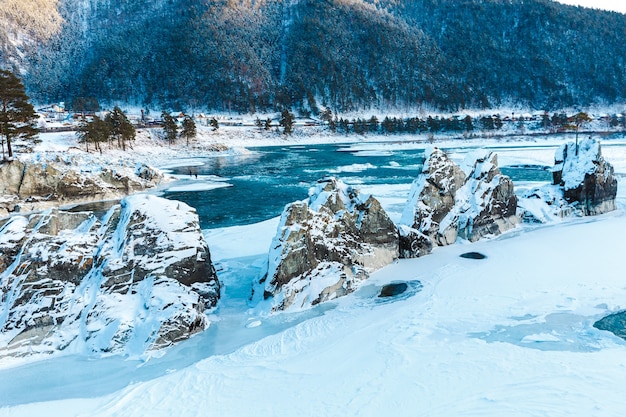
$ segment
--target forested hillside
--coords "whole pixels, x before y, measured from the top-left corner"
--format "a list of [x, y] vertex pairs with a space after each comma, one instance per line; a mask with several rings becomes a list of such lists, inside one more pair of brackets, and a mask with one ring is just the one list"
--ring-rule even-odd
[[61, 17], [57, 9], [58, 0], [1, 0], [0, 5], [0, 67], [15, 67], [20, 65], [20, 61], [25, 51], [38, 43], [45, 41], [61, 29]]
[[17, 48], [8, 40], [15, 32], [0, 33], [1, 65], [21, 69], [30, 94], [38, 102], [67, 101], [93, 97], [102, 103], [125, 102], [153, 108], [228, 110], [246, 112], [289, 108], [314, 113], [322, 106], [338, 111], [373, 108], [416, 108], [423, 104], [447, 110], [471, 107], [485, 108], [513, 104], [549, 110], [570, 106], [622, 102], [626, 97], [626, 15], [567, 6], [545, 0], [129, 0], [58, 0], [58, 11], [63, 20], [58, 30], [49, 18], [45, 36], [29, 36], [33, 41]]

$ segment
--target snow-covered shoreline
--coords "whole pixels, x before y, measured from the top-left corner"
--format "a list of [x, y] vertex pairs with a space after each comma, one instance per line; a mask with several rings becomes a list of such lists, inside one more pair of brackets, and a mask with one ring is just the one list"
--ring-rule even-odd
[[[620, 265], [626, 231], [626, 192], [620, 179], [617, 212], [559, 222], [546, 226], [522, 225], [496, 239], [438, 248], [429, 256], [397, 262], [374, 273], [361, 289], [353, 294], [314, 309], [312, 316], [302, 321], [285, 313], [270, 318], [246, 306], [252, 281], [263, 268], [278, 218], [256, 224], [203, 231], [226, 293], [216, 314], [216, 328], [177, 346], [173, 355], [146, 362], [123, 361], [110, 371], [96, 360], [89, 365], [105, 376], [101, 383], [84, 373], [82, 381], [64, 381], [63, 367], [84, 365], [85, 357], [70, 357], [25, 365], [3, 363], [0, 370], [0, 416], [52, 415], [65, 416], [224, 415], [343, 415], [366, 416], [394, 414], [399, 416], [500, 415], [521, 416], [622, 415], [626, 407], [620, 388], [626, 383], [626, 341], [592, 327], [595, 320], [626, 308], [626, 291]], [[436, 141], [436, 146], [453, 148], [506, 147], [506, 163], [553, 163], [554, 149], [569, 137], [498, 140]], [[254, 146], [282, 146], [328, 143], [346, 144], [345, 150], [356, 152], [379, 152], [401, 146], [428, 147], [428, 141], [398, 140], [403, 137], [361, 137], [352, 142], [340, 141], [345, 137], [266, 140], [234, 136], [228, 145], [240, 152]], [[139, 139], [131, 157], [160, 167], [175, 166], [211, 155], [208, 144], [231, 136], [220, 134], [206, 141], [206, 147], [185, 152], [184, 145], [155, 147], [147, 138]], [[376, 298], [376, 288], [397, 280], [422, 282], [422, 290], [386, 303]], [[626, 151], [621, 138], [602, 143], [603, 153], [622, 177], [626, 174]], [[386, 191], [385, 201], [394, 201], [405, 187], [384, 190], [379, 186], [368, 186], [369, 191]], [[465, 260], [458, 255], [472, 250], [487, 255], [485, 260]], [[200, 347], [217, 345], [235, 346], [205, 355]], [[529, 146], [537, 149], [530, 155], [521, 151]], [[37, 385], [28, 385], [36, 374]], [[113, 150], [105, 159], [119, 154]]]
[[[112, 161], [142, 163], [158, 168], [165, 169], [183, 165], [193, 165], [197, 158], [216, 156], [244, 154], [250, 152], [249, 148], [301, 146], [331, 144], [346, 145], [346, 152], [356, 147], [363, 152], [373, 149], [378, 151], [386, 149], [422, 149], [432, 146], [443, 148], [467, 148], [479, 146], [485, 148], [542, 146], [555, 147], [567, 141], [574, 140], [575, 134], [556, 134], [526, 135], [510, 133], [499, 135], [495, 135], [484, 132], [465, 138], [458, 134], [450, 135], [443, 134], [435, 136], [431, 139], [427, 134], [413, 135], [392, 135], [378, 134], [356, 135], [335, 134], [319, 128], [297, 128], [293, 135], [284, 135], [273, 131], [267, 132], [252, 128], [231, 127], [225, 126], [216, 131], [199, 126], [197, 137], [187, 145], [183, 140], [171, 145], [160, 136], [161, 129], [139, 129], [132, 149], [125, 151], [104, 146], [102, 156], [92, 149], [86, 153], [84, 145], [80, 145], [74, 132], [50, 133], [41, 134], [41, 142], [35, 148], [33, 154], [23, 154], [19, 156], [27, 159], [42, 154], [68, 153], [74, 157], [83, 160], [85, 164]], [[626, 136], [617, 132], [607, 143], [621, 144], [626, 143]]]

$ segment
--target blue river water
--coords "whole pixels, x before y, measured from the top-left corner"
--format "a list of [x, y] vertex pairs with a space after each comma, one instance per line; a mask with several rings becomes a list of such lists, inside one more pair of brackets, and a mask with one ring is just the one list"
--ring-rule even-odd
[[[171, 173], [183, 176], [191, 173], [200, 177], [210, 175], [219, 177], [231, 186], [203, 191], [164, 191], [164, 197], [182, 201], [197, 209], [202, 229], [218, 228], [256, 223], [280, 215], [285, 205], [291, 202], [304, 199], [308, 196], [308, 189], [320, 179], [330, 176], [334, 176], [351, 185], [378, 185], [409, 184], [418, 176], [424, 161], [424, 149], [405, 149], [374, 151], [355, 150], [348, 145], [323, 145], [250, 148], [250, 154], [238, 155], [210, 156], [201, 160], [202, 165], [184, 166], [173, 168]], [[550, 181], [551, 173], [543, 166], [524, 166], [520, 167], [502, 167], [502, 171], [514, 180], [535, 181]]]

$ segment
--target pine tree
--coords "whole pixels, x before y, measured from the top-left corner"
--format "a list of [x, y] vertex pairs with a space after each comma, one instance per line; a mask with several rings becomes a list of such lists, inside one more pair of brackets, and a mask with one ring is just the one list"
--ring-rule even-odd
[[86, 144], [87, 152], [89, 151], [89, 143], [93, 143], [96, 150], [102, 153], [102, 150], [100, 144], [109, 140], [111, 133], [110, 128], [108, 123], [97, 116], [94, 116], [92, 121], [83, 123], [79, 126], [77, 134], [80, 142]]
[[368, 123], [369, 131], [373, 133], [377, 133], [378, 131], [379, 126], [379, 122], [376, 116], [374, 115], [369, 119]]
[[186, 139], [187, 146], [189, 146], [189, 140], [196, 137], [197, 132], [195, 123], [193, 119], [189, 116], [185, 116], [182, 126], [182, 130], [180, 134], [181, 137]]
[[177, 126], [175, 121], [172, 116], [168, 112], [164, 110], [161, 115], [163, 123], [163, 130], [166, 138], [171, 145], [176, 141], [177, 135]]
[[578, 137], [579, 129], [582, 125], [583, 126], [592, 121], [591, 117], [586, 113], [584, 112], [580, 112], [578, 113], [572, 117], [572, 121], [574, 124], [576, 135], [575, 139], [576, 147], [576, 155], [578, 155], [578, 151], [579, 147], [578, 142]]
[[329, 120], [329, 130], [333, 133], [335, 133], [337, 129], [338, 122], [336, 116], [334, 117], [336, 118]]
[[38, 117], [25, 92], [24, 86], [19, 78], [9, 71], [4, 70], [0, 70], [0, 140], [2, 144], [2, 149], [3, 159], [6, 159], [5, 152], [5, 140], [8, 153], [8, 158], [12, 159], [13, 155], [12, 146], [12, 140], [16, 138], [30, 139], [37, 135], [39, 132], [34, 123]]
[[394, 133], [395, 129], [395, 125], [392, 120], [392, 119], [387, 116], [383, 121], [381, 124], [381, 127], [384, 133]]
[[294, 115], [289, 111], [290, 110], [284, 109], [281, 114], [280, 125], [284, 128], [283, 133], [285, 134], [289, 134], [289, 135], [293, 133], [293, 124], [295, 119]]
[[136, 133], [135, 129], [121, 109], [117, 106], [106, 116], [105, 121], [108, 125], [110, 130], [110, 137], [116, 139], [119, 147], [125, 151], [126, 149], [126, 142], [129, 142], [135, 139]]
[[470, 132], [470, 131], [474, 130], [474, 123], [472, 123], [472, 116], [470, 116], [469, 114], [463, 119], [463, 123], [466, 131]]

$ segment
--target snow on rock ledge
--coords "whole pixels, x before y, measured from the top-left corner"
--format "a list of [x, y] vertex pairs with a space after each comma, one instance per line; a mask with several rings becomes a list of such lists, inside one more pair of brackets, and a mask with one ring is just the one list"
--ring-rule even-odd
[[283, 213], [270, 251], [268, 273], [265, 279], [264, 298], [273, 298], [273, 310], [297, 309], [304, 308], [351, 293], [357, 288], [359, 282], [369, 277], [369, 272], [386, 266], [398, 258], [398, 229], [373, 196], [360, 196], [358, 191], [334, 178], [321, 181], [317, 187], [311, 189], [309, 200], [288, 204]]
[[[487, 151], [479, 154], [473, 153], [468, 156], [470, 163], [465, 165], [471, 170], [468, 175], [438, 148], [434, 148], [427, 156], [421, 174], [413, 183], [409, 195], [409, 199], [400, 223], [428, 236], [436, 245], [446, 245], [454, 243], [458, 237], [472, 241], [476, 241], [485, 236], [497, 235], [514, 227], [519, 222], [516, 215], [517, 199], [514, 193], [513, 183], [508, 176], [502, 175], [498, 167], [496, 154]], [[417, 244], [418, 249], [424, 244]]]
[[146, 195], [136, 195], [123, 200], [99, 220], [90, 212], [71, 213], [52, 209], [40, 214], [13, 217], [0, 221], [0, 324], [0, 356], [20, 356], [39, 353], [53, 353], [63, 349], [73, 352], [90, 353], [119, 353], [134, 356], [141, 355], [148, 349], [157, 349], [189, 337], [210, 325], [204, 311], [217, 304], [220, 288], [194, 209], [183, 203]]
[[135, 192], [156, 186], [163, 180], [163, 174], [152, 168], [142, 164], [126, 166], [110, 163], [106, 166], [82, 166], [70, 158], [63, 159], [58, 156], [51, 160], [40, 160], [26, 161], [16, 160], [0, 163], [0, 216], [15, 212], [24, 212], [48, 208], [56, 205], [68, 203], [118, 199]]

